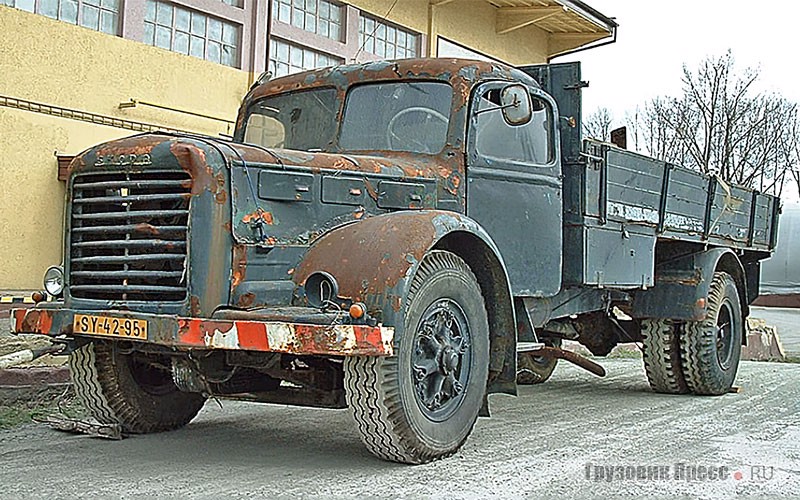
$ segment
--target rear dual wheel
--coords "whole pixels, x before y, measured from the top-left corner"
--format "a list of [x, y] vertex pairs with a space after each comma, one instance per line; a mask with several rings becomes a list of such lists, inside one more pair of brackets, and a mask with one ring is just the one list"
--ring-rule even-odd
[[719, 395], [727, 393], [733, 385], [739, 364], [744, 328], [740, 302], [735, 282], [731, 276], [724, 272], [715, 272], [707, 297], [708, 309], [706, 318], [701, 321], [687, 322], [677, 325], [668, 320], [654, 319], [642, 321], [645, 370], [651, 387], [657, 392], [679, 394], [692, 392], [701, 395]]
[[463, 260], [450, 252], [434, 251], [425, 256], [411, 284], [404, 311], [404, 329], [393, 357], [347, 357], [344, 364], [347, 404], [358, 428], [362, 441], [373, 454], [385, 460], [414, 464], [424, 463], [453, 454], [463, 445], [473, 428], [484, 399], [488, 374], [489, 334], [487, 314], [477, 279]]
[[727, 393], [732, 386], [736, 376], [740, 359], [744, 326], [739, 298], [735, 282], [728, 273], [720, 272], [714, 274], [708, 297], [708, 315], [703, 321], [684, 323], [681, 342], [681, 357], [683, 373], [688, 389], [697, 394], [704, 395], [719, 395]]

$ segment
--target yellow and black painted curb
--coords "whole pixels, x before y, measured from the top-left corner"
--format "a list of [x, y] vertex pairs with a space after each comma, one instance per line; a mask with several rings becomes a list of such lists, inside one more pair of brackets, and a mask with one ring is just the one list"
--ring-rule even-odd
[[24, 296], [0, 296], [0, 304], [29, 304], [31, 305], [35, 303], [33, 299], [32, 299], [30, 295]]

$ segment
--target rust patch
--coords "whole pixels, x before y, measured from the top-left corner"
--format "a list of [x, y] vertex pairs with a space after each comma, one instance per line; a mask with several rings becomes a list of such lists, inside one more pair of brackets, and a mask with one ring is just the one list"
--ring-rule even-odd
[[390, 299], [390, 304], [392, 308], [395, 312], [399, 312], [401, 308], [402, 302], [402, 301], [401, 297], [397, 295], [393, 295]]
[[659, 283], [676, 284], [690, 286], [698, 286], [702, 281], [702, 273], [698, 268], [692, 272], [687, 271], [687, 272], [680, 274], [665, 274], [656, 276], [656, 281]]
[[233, 246], [232, 259], [231, 290], [233, 292], [245, 278], [246, 274], [247, 260], [247, 250], [245, 245], [238, 244]]
[[245, 215], [242, 219], [242, 221], [247, 224], [260, 220], [269, 225], [273, 225], [274, 221], [272, 213], [260, 210], [256, 210], [258, 211]]
[[195, 317], [198, 317], [202, 315], [202, 312], [200, 302], [200, 297], [193, 295], [190, 298], [190, 314]]
[[96, 152], [98, 156], [119, 155], [123, 154], [130, 155], [135, 155], [150, 154], [155, 147], [171, 139], [170, 137], [156, 134], [150, 134], [124, 138], [99, 146]]
[[18, 333], [32, 333], [47, 334], [51, 333], [53, 321], [53, 315], [50, 311], [44, 310], [31, 309], [26, 311], [22, 310], [17, 311], [18, 315], [15, 318], [16, 327], [15, 330]]
[[136, 232], [154, 236], [160, 235], [160, 230], [156, 227], [148, 223], [139, 223], [134, 226], [134, 231]]
[[237, 306], [243, 308], [248, 308], [252, 306], [256, 299], [256, 295], [251, 292], [246, 293], [240, 296], [237, 302]]
[[224, 204], [228, 198], [228, 194], [226, 188], [226, 177], [223, 171], [215, 173], [213, 168], [208, 164], [205, 151], [196, 145], [184, 142], [173, 142], [170, 146], [170, 150], [177, 160], [181, 168], [191, 176], [192, 180], [191, 184], [192, 188], [191, 193], [195, 196], [206, 191], [210, 192], [218, 204]]
[[376, 189], [372, 184], [369, 179], [365, 177], [364, 179], [365, 187], [370, 198], [377, 202], [378, 198], [378, 193]]

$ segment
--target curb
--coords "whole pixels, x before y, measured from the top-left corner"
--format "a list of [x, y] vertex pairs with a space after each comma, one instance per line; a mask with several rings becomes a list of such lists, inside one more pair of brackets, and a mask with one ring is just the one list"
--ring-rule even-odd
[[70, 379], [69, 368], [66, 366], [59, 366], [55, 367], [37, 367], [0, 369], [0, 388], [32, 388], [48, 386], [70, 384]]
[[[12, 308], [28, 308], [33, 307], [35, 303], [31, 296], [35, 290], [31, 290], [29, 291], [10, 291], [0, 292], [0, 318], [7, 318], [11, 315], [9, 313]], [[51, 302], [55, 298], [46, 293], [46, 302]]]
[[73, 391], [68, 366], [59, 366], [57, 367], [44, 367], [10, 368], [0, 370], [0, 406], [10, 406], [22, 404], [27, 405], [37, 404], [37, 401], [49, 400], [64, 394], [68, 391]]
[[30, 308], [35, 304], [29, 293], [27, 296], [20, 296], [0, 295], [0, 318], [10, 318], [10, 310], [13, 308]]

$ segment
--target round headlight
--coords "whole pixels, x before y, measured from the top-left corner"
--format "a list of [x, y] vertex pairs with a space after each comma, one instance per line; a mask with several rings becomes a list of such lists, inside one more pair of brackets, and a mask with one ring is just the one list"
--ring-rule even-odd
[[55, 296], [61, 295], [64, 289], [64, 273], [62, 268], [58, 266], [51, 266], [46, 271], [44, 277], [44, 287], [48, 294]]

